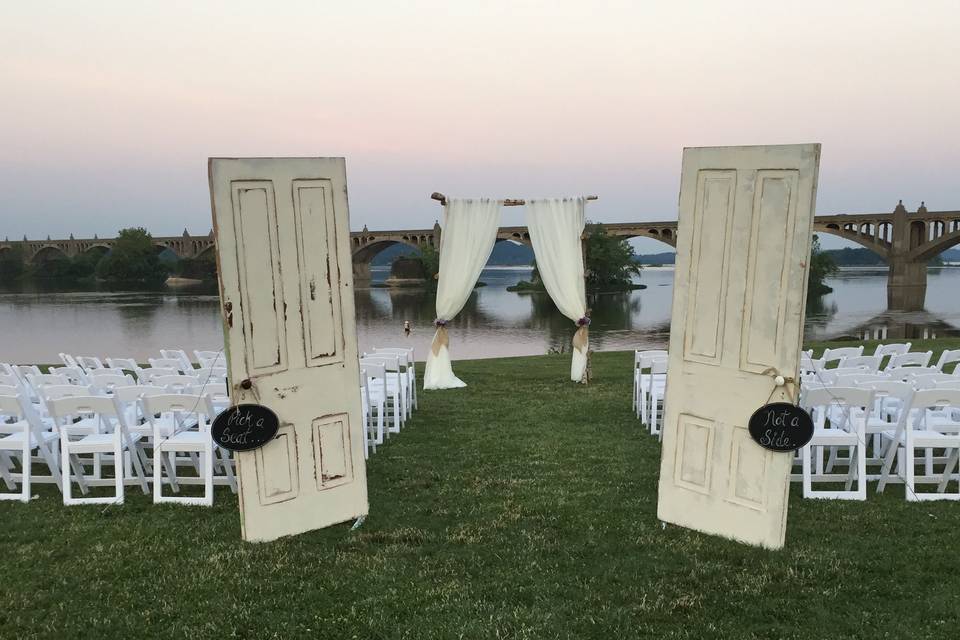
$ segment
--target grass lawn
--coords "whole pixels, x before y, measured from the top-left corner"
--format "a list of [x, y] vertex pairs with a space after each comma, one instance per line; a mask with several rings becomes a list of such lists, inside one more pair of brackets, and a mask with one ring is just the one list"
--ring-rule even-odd
[[[585, 388], [567, 382], [568, 355], [458, 362], [455, 370], [471, 385], [463, 390], [421, 393], [421, 407], [405, 431], [395, 436], [369, 461], [370, 517], [355, 532], [346, 524], [265, 545], [241, 543], [236, 498], [222, 488], [212, 509], [156, 505], [132, 487], [121, 507], [63, 507], [56, 489], [45, 485], [31, 504], [0, 502], [0, 638], [565, 638], [960, 638], [960, 503], [906, 504], [900, 485], [860, 503], [802, 500], [798, 485], [792, 490], [786, 549], [773, 553], [659, 523], [655, 515], [659, 446], [639, 425], [630, 408], [632, 352], [594, 354], [595, 383]], [[940, 340], [937, 348], [957, 346]]]

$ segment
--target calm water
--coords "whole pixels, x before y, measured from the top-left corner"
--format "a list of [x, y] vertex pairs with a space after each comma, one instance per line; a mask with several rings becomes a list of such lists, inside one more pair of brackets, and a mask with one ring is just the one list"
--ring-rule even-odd
[[[0, 362], [55, 362], [60, 350], [82, 355], [149, 357], [162, 348], [219, 349], [223, 343], [215, 288], [134, 292], [85, 291], [25, 287], [0, 290]], [[810, 340], [843, 337], [913, 338], [960, 335], [960, 268], [931, 269], [928, 282], [927, 311], [909, 314], [886, 312], [886, 273], [878, 270], [848, 270], [829, 282], [835, 291], [823, 297], [807, 315], [806, 337]], [[451, 345], [454, 359], [541, 354], [551, 349], [568, 349], [574, 326], [559, 314], [545, 294], [519, 294], [506, 291], [506, 287], [530, 276], [528, 269], [486, 269], [480, 279], [489, 286], [477, 288], [461, 314], [451, 324]], [[648, 288], [629, 293], [594, 296], [588, 304], [592, 307], [591, 346], [598, 351], [666, 346], [669, 329], [673, 268], [646, 268], [640, 281]], [[361, 288], [355, 291], [360, 350], [376, 346], [410, 344], [422, 359], [432, 337], [433, 299], [424, 291]], [[413, 330], [410, 339], [403, 336], [403, 320], [410, 320]], [[382, 282], [388, 274], [386, 269], [374, 270], [374, 282]]]

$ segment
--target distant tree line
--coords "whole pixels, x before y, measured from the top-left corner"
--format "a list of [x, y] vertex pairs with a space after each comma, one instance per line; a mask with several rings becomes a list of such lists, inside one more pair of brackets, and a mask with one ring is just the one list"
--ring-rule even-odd
[[149, 285], [160, 285], [171, 275], [187, 278], [212, 279], [216, 277], [216, 264], [213, 257], [163, 259], [148, 231], [141, 227], [121, 229], [110, 250], [91, 250], [73, 257], [61, 255], [38, 261], [28, 266], [24, 264], [21, 246], [0, 253], [0, 276], [10, 280], [20, 278], [77, 281], [93, 279], [109, 283], [135, 283]]

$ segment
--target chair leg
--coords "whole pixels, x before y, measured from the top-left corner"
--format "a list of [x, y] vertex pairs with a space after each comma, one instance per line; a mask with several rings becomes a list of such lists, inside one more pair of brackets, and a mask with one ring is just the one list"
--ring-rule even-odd
[[122, 504], [124, 500], [124, 485], [123, 460], [124, 448], [122, 444], [118, 444], [114, 450], [114, 464], [115, 486], [116, 496], [118, 504]]
[[10, 491], [14, 491], [16, 488], [16, 483], [10, 471], [13, 467], [12, 461], [9, 455], [6, 451], [0, 452], [0, 475]]
[[21, 501], [26, 503], [30, 501], [31, 481], [32, 455], [32, 450], [30, 446], [30, 436], [26, 435], [23, 450], [21, 485]]
[[809, 496], [812, 491], [811, 457], [812, 453], [812, 445], [808, 444], [802, 448], [802, 477], [803, 495], [805, 498]]
[[206, 506], [212, 506], [214, 497], [213, 488], [213, 442], [208, 440], [206, 449], [201, 453], [201, 457], [203, 465], [203, 471], [205, 479], [205, 492], [204, 497]]
[[945, 493], [955, 467], [960, 459], [960, 449], [953, 449], [953, 450], [945, 464], [944, 469], [944, 473], [941, 481], [938, 485], [938, 493]]
[[906, 500], [912, 502], [918, 500], [915, 490], [915, 467], [914, 452], [912, 443], [908, 442], [905, 448], [905, 494]]

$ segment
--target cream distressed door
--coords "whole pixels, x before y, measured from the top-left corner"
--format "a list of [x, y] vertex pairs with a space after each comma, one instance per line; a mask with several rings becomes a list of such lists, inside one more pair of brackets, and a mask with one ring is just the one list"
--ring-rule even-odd
[[211, 159], [208, 164], [232, 402], [261, 404], [271, 408], [281, 420], [277, 437], [260, 449], [237, 454], [242, 532], [244, 540], [263, 541], [327, 526], [368, 513], [353, 290], [345, 167], [343, 158]]
[[798, 375], [820, 148], [818, 144], [778, 146], [690, 148], [683, 155], [679, 211], [679, 225], [657, 516], [664, 521], [770, 548], [783, 547], [792, 454], [767, 451], [751, 440], [747, 427], [750, 415], [767, 401], [788, 401], [789, 386], [775, 390], [774, 374], [764, 372], [771, 368], [785, 377]]

